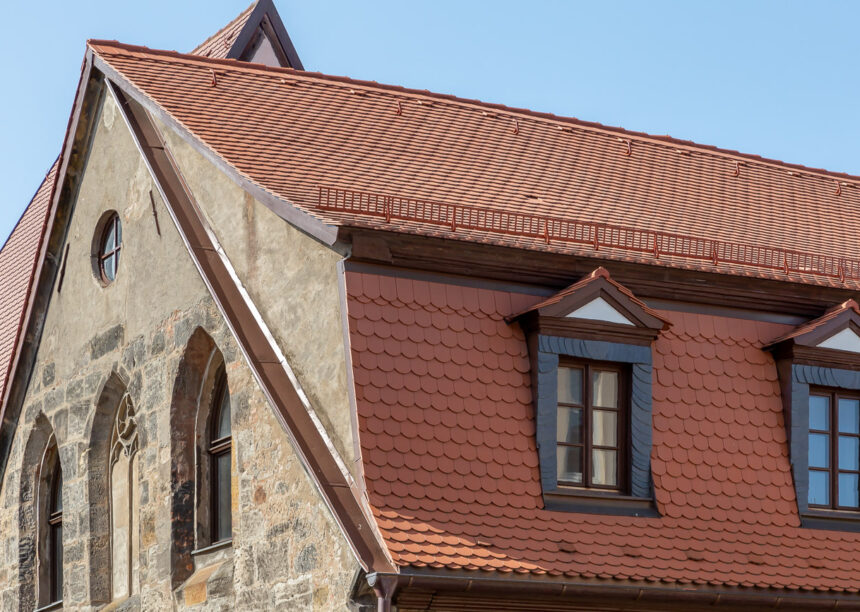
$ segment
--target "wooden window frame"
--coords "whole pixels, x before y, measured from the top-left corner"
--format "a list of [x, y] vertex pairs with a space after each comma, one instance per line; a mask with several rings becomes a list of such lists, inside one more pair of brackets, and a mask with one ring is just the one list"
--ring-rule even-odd
[[852, 391], [841, 389], [818, 387], [809, 387], [809, 398], [823, 396], [828, 398], [829, 406], [829, 430], [814, 430], [807, 422], [807, 446], [810, 434], [826, 434], [829, 439], [828, 468], [812, 467], [807, 457], [807, 472], [828, 472], [830, 504], [826, 505], [813, 504], [808, 502], [808, 508], [815, 510], [831, 510], [855, 512], [860, 512], [860, 506], [842, 506], [838, 505], [839, 495], [839, 489], [838, 480], [841, 473], [857, 475], [860, 481], [860, 470], [844, 470], [839, 468], [839, 446], [838, 441], [840, 436], [856, 438], [860, 438], [860, 434], [839, 432], [838, 407], [839, 399], [845, 399], [860, 400], [860, 391]]
[[[558, 479], [558, 487], [567, 490], [578, 490], [622, 495], [626, 494], [628, 487], [630, 432], [629, 421], [630, 417], [628, 371], [624, 366], [617, 363], [575, 359], [561, 356], [558, 368], [581, 369], [583, 373], [582, 405], [570, 404], [557, 401], [557, 407], [569, 407], [582, 409], [583, 418], [582, 422], [583, 442], [578, 444], [558, 441], [558, 431], [556, 435], [556, 458], [560, 448], [567, 447], [582, 448], [582, 461], [583, 483], [575, 483]], [[594, 409], [608, 411], [613, 411], [617, 414], [616, 447], [597, 446], [598, 449], [615, 450], [617, 454], [616, 461], [616, 486], [592, 484], [592, 471], [593, 465], [592, 452], [595, 448], [591, 429]], [[617, 404], [616, 408], [598, 407], [592, 406], [592, 373], [602, 371], [617, 372]]]
[[[102, 282], [107, 285], [113, 282], [116, 278], [118, 271], [120, 252], [122, 248], [121, 223], [118, 213], [113, 212], [104, 224], [99, 241], [98, 254], [98, 268]], [[115, 257], [114, 272], [114, 278], [109, 278], [105, 269], [105, 262], [112, 257]], [[106, 251], [107, 245], [107, 240], [112, 228], [114, 231], [114, 244], [110, 251]]]
[[[216, 378], [216, 392], [213, 397], [212, 409], [210, 413], [209, 438], [208, 452], [210, 456], [209, 472], [210, 476], [209, 490], [210, 500], [209, 508], [210, 512], [210, 543], [213, 545], [229, 541], [232, 537], [232, 523], [230, 527], [230, 537], [219, 538], [219, 476], [218, 459], [223, 455], [232, 453], [232, 414], [231, 418], [231, 431], [230, 435], [218, 437], [218, 427], [220, 422], [224, 395], [229, 393], [226, 374], [223, 368]], [[231, 458], [231, 488], [232, 486], [232, 456]], [[232, 517], [232, 507], [230, 513]]]

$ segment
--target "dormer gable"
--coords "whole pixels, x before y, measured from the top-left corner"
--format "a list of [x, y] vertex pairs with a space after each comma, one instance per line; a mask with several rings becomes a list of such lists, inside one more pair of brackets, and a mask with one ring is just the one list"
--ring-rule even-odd
[[850, 299], [830, 309], [820, 317], [802, 324], [789, 333], [775, 340], [767, 347], [779, 358], [791, 357], [795, 363], [837, 365], [851, 369], [860, 369], [860, 306], [854, 299]]
[[525, 328], [553, 335], [611, 341], [622, 339], [626, 342], [640, 344], [650, 344], [660, 331], [668, 327], [668, 322], [636, 297], [625, 287], [612, 279], [606, 268], [600, 267], [585, 277], [554, 295], [515, 316]]
[[220, 59], [233, 59], [266, 65], [272, 67], [287, 67], [299, 70], [304, 69], [277, 10], [272, 0], [257, 0], [227, 25], [193, 50], [191, 54]]

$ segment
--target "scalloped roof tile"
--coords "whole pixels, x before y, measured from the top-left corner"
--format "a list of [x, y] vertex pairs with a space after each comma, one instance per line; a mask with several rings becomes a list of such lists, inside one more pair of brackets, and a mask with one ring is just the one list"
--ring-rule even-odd
[[347, 273], [348, 312], [361, 447], [369, 500], [387, 544], [398, 565], [654, 582], [853, 592], [860, 588], [860, 534], [801, 528], [795, 499], [776, 366], [763, 347], [792, 328], [787, 325], [690, 313], [657, 311], [673, 324], [654, 343], [652, 470], [659, 518], [620, 517], [545, 510], [541, 494], [526, 341], [518, 325], [505, 323], [507, 317], [542, 300], [531, 295], [354, 272]]

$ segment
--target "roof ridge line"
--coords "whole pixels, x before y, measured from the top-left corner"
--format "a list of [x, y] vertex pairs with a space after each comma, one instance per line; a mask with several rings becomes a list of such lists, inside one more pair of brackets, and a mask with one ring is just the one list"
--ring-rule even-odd
[[571, 117], [562, 116], [551, 113], [507, 106], [503, 104], [459, 97], [454, 95], [416, 89], [312, 71], [304, 71], [283, 67], [273, 67], [230, 59], [212, 58], [170, 50], [153, 49], [145, 46], [127, 44], [114, 40], [90, 39], [86, 42], [90, 46], [108, 46], [130, 52], [143, 52], [151, 55], [169, 57], [189, 62], [213, 63], [230, 67], [239, 71], [271, 76], [282, 74], [302, 79], [323, 81], [367, 88], [374, 91], [394, 95], [422, 96], [455, 104], [493, 110], [538, 121], [547, 121], [554, 125], [571, 126], [625, 140], [636, 140], [675, 149], [681, 148], [693, 152], [742, 163], [751, 163], [841, 183], [846, 181], [860, 188], [860, 175], [856, 175], [803, 165], [770, 158], [669, 136], [655, 135]]

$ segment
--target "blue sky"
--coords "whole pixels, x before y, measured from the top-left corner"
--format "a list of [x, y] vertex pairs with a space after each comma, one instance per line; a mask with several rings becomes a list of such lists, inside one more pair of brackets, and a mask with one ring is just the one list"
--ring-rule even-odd
[[[452, 94], [554, 113], [655, 134], [664, 134], [792, 162], [860, 175], [860, 81], [857, 77], [860, 41], [855, 28], [860, 19], [860, 3], [780, 1], [572, 1], [439, 0], [427, 1], [275, 0], [306, 69]], [[87, 38], [104, 38], [187, 52], [247, 6], [245, 0], [149, 0], [145, 2], [105, 0], [9, 2], [3, 9], [8, 21], [0, 41], [3, 82], [0, 108], [0, 243], [6, 238], [61, 147]]]

